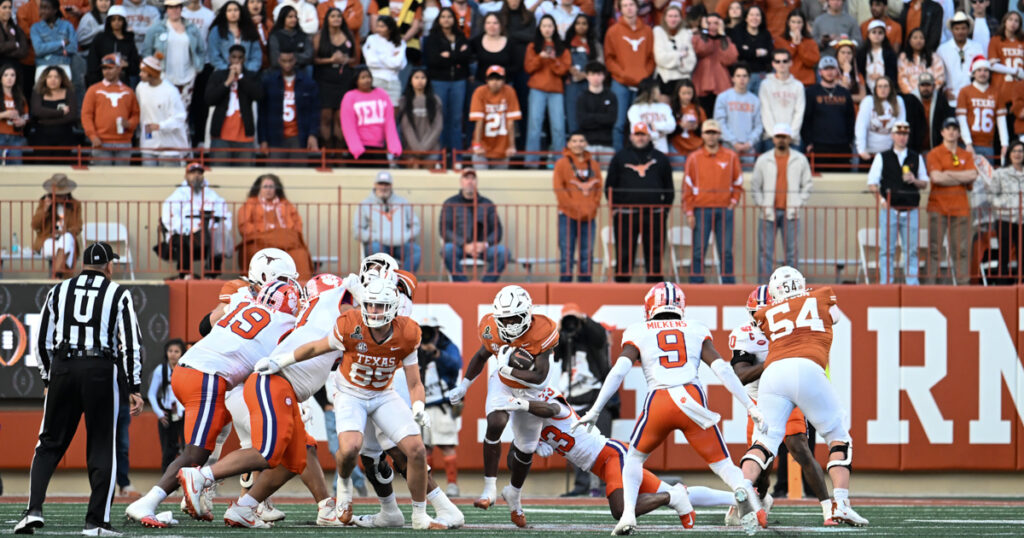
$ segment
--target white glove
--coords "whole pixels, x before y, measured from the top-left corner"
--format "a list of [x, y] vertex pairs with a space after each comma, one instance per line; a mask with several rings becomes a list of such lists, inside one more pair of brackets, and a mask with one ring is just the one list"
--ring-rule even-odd
[[535, 454], [541, 457], [549, 457], [554, 453], [554, 449], [546, 443], [540, 442], [535, 450]]
[[755, 427], [762, 435], [767, 433], [768, 429], [768, 424], [765, 422], [765, 418], [761, 410], [755, 405], [747, 409], [747, 411], [749, 416], [753, 422]]
[[525, 399], [510, 397], [506, 402], [498, 405], [494, 408], [495, 410], [510, 411], [528, 411], [529, 407], [529, 402]]
[[504, 367], [509, 365], [509, 359], [511, 355], [514, 348], [508, 345], [504, 345], [499, 348], [497, 355], [495, 355], [497, 359], [497, 365], [499, 370]]
[[445, 397], [449, 400], [452, 405], [456, 405], [460, 403], [464, 397], [469, 387], [470, 383], [466, 378], [463, 378], [456, 386], [445, 393]]
[[577, 420], [570, 429], [570, 433], [574, 433], [577, 428], [582, 426], [585, 427], [588, 432], [592, 431], [601, 413], [601, 409], [591, 408], [588, 412]]
[[292, 352], [282, 353], [260, 359], [254, 367], [254, 372], [258, 373], [263, 376], [272, 375], [281, 371], [281, 369], [294, 363], [295, 360]]
[[351, 273], [343, 279], [343, 286], [349, 291], [358, 306], [363, 303], [364, 292], [364, 288], [358, 275], [352, 274]]
[[312, 425], [313, 417], [311, 407], [313, 404], [308, 400], [300, 402], [299, 407], [302, 421], [307, 429]]
[[422, 429], [430, 429], [430, 417], [425, 411], [425, 405], [423, 401], [417, 400], [412, 403], [413, 418], [420, 427]]

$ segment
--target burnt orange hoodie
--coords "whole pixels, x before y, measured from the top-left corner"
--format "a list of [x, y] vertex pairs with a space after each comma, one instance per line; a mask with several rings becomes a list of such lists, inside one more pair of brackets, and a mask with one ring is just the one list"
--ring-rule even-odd
[[555, 58], [543, 58], [536, 51], [532, 43], [527, 46], [523, 69], [530, 75], [528, 82], [530, 88], [552, 93], [560, 93], [564, 92], [563, 78], [568, 72], [572, 61], [569, 49], [564, 49], [561, 55]]
[[553, 177], [553, 186], [558, 203], [558, 211], [573, 220], [590, 221], [596, 219], [602, 193], [602, 177], [600, 167], [589, 152], [584, 152], [581, 158], [575, 157], [567, 148], [563, 150], [563, 157], [556, 162]]
[[605, 63], [609, 72], [614, 80], [626, 86], [636, 86], [639, 82], [653, 74], [655, 67], [653, 48], [653, 32], [651, 27], [638, 20], [635, 29], [630, 27], [625, 20], [620, 18], [618, 22], [609, 28], [605, 38]]

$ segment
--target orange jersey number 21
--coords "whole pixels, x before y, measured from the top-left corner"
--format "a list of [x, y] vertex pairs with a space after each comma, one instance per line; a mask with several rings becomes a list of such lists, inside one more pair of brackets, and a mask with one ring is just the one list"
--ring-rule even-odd
[[673, 329], [660, 331], [657, 336], [658, 346], [660, 350], [667, 353], [666, 355], [661, 355], [659, 359], [661, 366], [665, 368], [674, 368], [684, 366], [687, 361], [687, 355], [684, 336], [681, 330]]

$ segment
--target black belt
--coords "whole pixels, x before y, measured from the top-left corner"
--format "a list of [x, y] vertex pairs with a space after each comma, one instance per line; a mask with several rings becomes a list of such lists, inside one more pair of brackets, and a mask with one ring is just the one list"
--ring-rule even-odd
[[114, 359], [114, 354], [112, 351], [92, 348], [87, 348], [85, 349], [72, 349], [58, 350], [55, 354], [56, 357], [60, 359], [72, 360], [96, 358], [99, 359]]

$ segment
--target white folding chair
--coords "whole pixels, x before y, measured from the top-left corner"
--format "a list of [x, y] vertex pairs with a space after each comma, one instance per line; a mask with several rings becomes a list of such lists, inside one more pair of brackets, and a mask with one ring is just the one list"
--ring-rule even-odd
[[876, 270], [878, 267], [877, 254], [872, 261], [868, 259], [866, 249], [876, 249], [876, 254], [879, 247], [878, 234], [877, 228], [860, 228], [857, 233], [857, 237], [860, 263], [857, 275], [857, 281], [859, 282], [861, 274], [863, 274], [865, 283], [870, 285], [870, 270]]
[[114, 246], [119, 243], [123, 244], [120, 254], [120, 258], [114, 261], [115, 264], [126, 265], [129, 272], [130, 279], [135, 281], [133, 257], [127, 227], [119, 222], [89, 222], [84, 225], [83, 236], [86, 244], [101, 241], [110, 244], [115, 251], [119, 250]]

